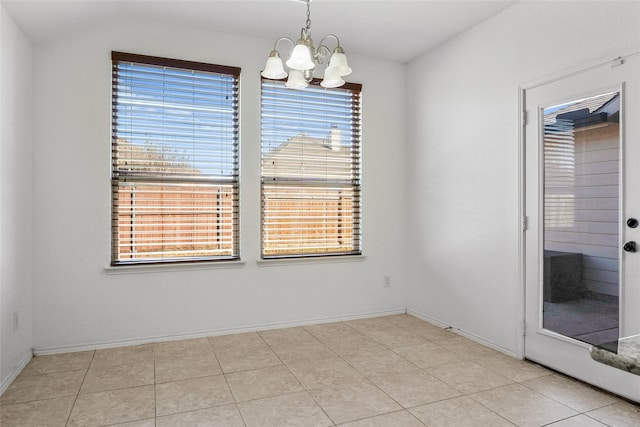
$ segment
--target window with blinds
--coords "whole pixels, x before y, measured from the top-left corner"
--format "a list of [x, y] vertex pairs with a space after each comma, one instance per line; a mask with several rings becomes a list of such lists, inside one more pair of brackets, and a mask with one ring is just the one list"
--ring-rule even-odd
[[348, 84], [339, 88], [327, 89], [314, 85], [302, 90], [285, 89], [284, 82], [262, 79], [261, 105], [261, 206], [262, 258], [296, 257], [361, 254], [361, 109], [360, 104], [361, 84]]
[[238, 110], [238, 88], [239, 68], [116, 52], [112, 52], [112, 227], [112, 266], [142, 263], [239, 259]]

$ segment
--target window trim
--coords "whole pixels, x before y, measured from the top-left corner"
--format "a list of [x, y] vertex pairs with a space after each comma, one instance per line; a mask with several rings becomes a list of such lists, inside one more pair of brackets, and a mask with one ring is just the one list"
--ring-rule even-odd
[[237, 67], [212, 64], [194, 61], [176, 59], [138, 54], [127, 53], [118, 51], [112, 51], [111, 56], [112, 61], [121, 61], [141, 63], [153, 65], [187, 69], [207, 72], [211, 72], [232, 75], [236, 77], [240, 77], [241, 68]]
[[183, 262], [144, 264], [128, 264], [108, 265], [104, 267], [104, 272], [108, 275], [118, 275], [156, 273], [179, 271], [192, 271], [218, 269], [226, 269], [241, 268], [245, 266], [245, 261], [238, 259], [232, 260], [209, 260], [194, 262]]
[[284, 265], [308, 265], [325, 264], [338, 263], [359, 262], [367, 260], [367, 255], [363, 254], [350, 254], [342, 255], [332, 254], [330, 255], [296, 257], [274, 258], [273, 257], [267, 258], [259, 258], [256, 262], [257, 266], [262, 267], [272, 267]]

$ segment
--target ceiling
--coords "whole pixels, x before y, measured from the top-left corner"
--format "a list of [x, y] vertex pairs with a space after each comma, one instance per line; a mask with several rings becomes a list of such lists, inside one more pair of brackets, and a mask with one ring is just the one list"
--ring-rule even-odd
[[[122, 18], [169, 22], [227, 33], [237, 33], [273, 40], [284, 35], [296, 40], [306, 20], [306, 7], [303, 0], [62, 0], [0, 0], [5, 9], [35, 45], [69, 33], [77, 32], [108, 21]], [[338, 35], [346, 52], [384, 59], [407, 62], [429, 49], [493, 16], [515, 3], [515, 1], [499, 0], [487, 1], [479, 0], [313, 0], [311, 4], [312, 35], [317, 43], [324, 34], [331, 33]]]

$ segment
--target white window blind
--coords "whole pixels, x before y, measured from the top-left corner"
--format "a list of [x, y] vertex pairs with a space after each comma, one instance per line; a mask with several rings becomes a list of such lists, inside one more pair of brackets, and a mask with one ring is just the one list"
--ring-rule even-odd
[[544, 219], [545, 227], [570, 227], [574, 226], [575, 208], [575, 151], [574, 128], [572, 121], [557, 119], [553, 113], [553, 120], [545, 114], [544, 137]]
[[341, 88], [327, 89], [312, 85], [302, 90], [286, 89], [282, 81], [262, 79], [261, 130], [262, 178], [261, 184], [262, 206], [261, 224], [262, 238], [262, 258], [269, 258], [361, 254], [361, 111], [360, 104], [361, 84], [347, 84]]
[[112, 52], [112, 265], [140, 263], [234, 259], [239, 258], [238, 219], [239, 194], [238, 177], [238, 86], [239, 68], [116, 52]]

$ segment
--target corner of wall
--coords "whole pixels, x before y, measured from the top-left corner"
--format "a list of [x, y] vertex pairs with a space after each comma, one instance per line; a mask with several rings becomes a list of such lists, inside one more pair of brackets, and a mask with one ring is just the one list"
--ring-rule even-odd
[[19, 361], [8, 374], [5, 378], [4, 375], [0, 384], [0, 396], [4, 393], [18, 376], [31, 360], [33, 356], [32, 352], [29, 350], [21, 357]]
[[32, 91], [33, 81], [32, 77], [33, 51], [32, 44], [13, 20], [4, 7], [0, 4], [0, 60], [0, 156], [0, 345], [0, 393], [6, 389], [31, 359], [33, 342], [32, 281], [32, 127], [33, 106]]

